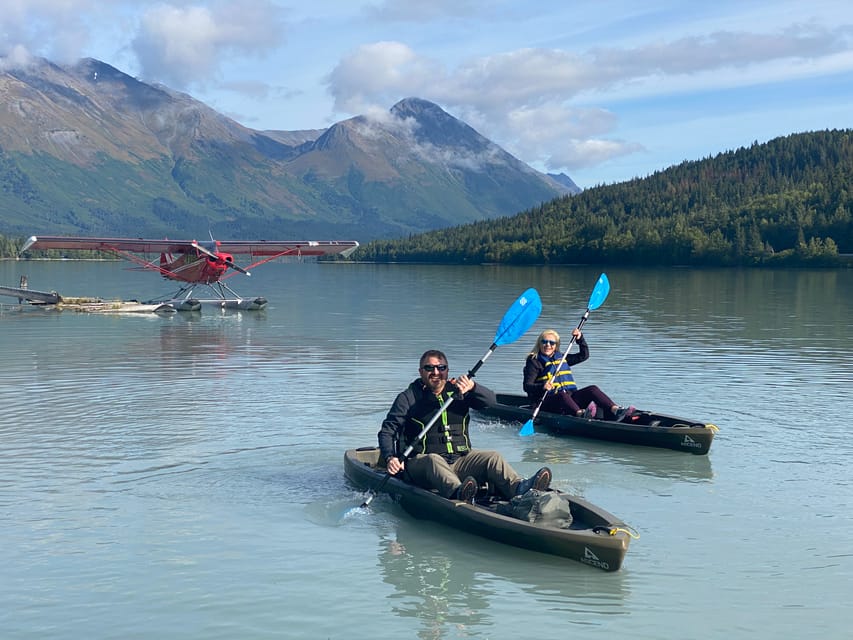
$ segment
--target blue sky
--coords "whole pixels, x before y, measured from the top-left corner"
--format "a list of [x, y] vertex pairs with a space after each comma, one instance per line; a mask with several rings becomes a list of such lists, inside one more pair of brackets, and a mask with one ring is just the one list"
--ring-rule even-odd
[[64, 63], [91, 56], [148, 82], [157, 82], [187, 93], [251, 129], [321, 129], [347, 117], [385, 113], [398, 99], [413, 96], [433, 101], [522, 160], [543, 171], [567, 173], [581, 188], [642, 177], [685, 160], [694, 160], [791, 133], [853, 126], [853, 4], [844, 0], [718, 0], [712, 3], [668, 0], [578, 0], [315, 0], [311, 2], [279, 0], [164, 0], [5, 0], [0, 20], [0, 67], [25, 65], [32, 55]]

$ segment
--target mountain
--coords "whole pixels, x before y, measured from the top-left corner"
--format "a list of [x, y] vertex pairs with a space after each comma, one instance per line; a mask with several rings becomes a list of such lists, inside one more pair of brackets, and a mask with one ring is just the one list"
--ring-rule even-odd
[[241, 238], [306, 236], [343, 237], [364, 240], [402, 236], [463, 223], [506, 216], [554, 198], [579, 191], [567, 176], [550, 176], [534, 170], [431, 102], [413, 97], [400, 101], [380, 120], [357, 116], [321, 130], [259, 131], [242, 126], [187, 95], [160, 85], [146, 84], [102, 62], [86, 58], [67, 67], [40, 60], [25, 68], [0, 70], [0, 233], [25, 236], [38, 233], [144, 237], [214, 235]]
[[563, 186], [571, 194], [577, 194], [582, 190], [577, 185], [570, 177], [563, 173], [559, 174], [546, 174], [552, 179]]

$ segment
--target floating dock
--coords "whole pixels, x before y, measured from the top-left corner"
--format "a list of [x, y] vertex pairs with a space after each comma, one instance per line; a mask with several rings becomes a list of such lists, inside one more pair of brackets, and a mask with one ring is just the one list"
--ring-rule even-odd
[[0, 286], [0, 295], [16, 297], [21, 305], [26, 304], [48, 310], [84, 312], [89, 313], [173, 313], [179, 310], [184, 311], [195, 311], [200, 309], [201, 302], [191, 299], [187, 300], [149, 303], [142, 303], [138, 301], [106, 300], [100, 298], [82, 297], [64, 297], [53, 291], [49, 292], [37, 291], [24, 287], [10, 287]]

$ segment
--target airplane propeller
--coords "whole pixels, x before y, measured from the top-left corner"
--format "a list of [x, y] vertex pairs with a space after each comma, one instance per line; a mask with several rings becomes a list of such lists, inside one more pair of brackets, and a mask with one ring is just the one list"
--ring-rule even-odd
[[197, 242], [193, 241], [192, 246], [197, 250], [218, 261], [224, 262], [226, 266], [246, 275], [247, 276], [251, 276], [250, 272], [237, 265], [232, 260], [224, 260], [217, 254], [201, 246]]

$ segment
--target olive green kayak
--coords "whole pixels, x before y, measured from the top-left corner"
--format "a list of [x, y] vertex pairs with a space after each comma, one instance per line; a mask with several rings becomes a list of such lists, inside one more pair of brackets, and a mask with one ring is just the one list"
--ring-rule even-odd
[[379, 464], [379, 449], [372, 447], [347, 450], [344, 459], [344, 470], [347, 478], [357, 489], [382, 492], [389, 495], [402, 506], [405, 511], [416, 518], [433, 520], [466, 532], [517, 547], [574, 560], [605, 571], [617, 571], [621, 566], [628, 549], [632, 530], [608, 512], [578, 497], [553, 489], [548, 490], [567, 502], [571, 513], [571, 524], [563, 527], [534, 522], [498, 513], [510, 503], [488, 494], [487, 489], [481, 490], [473, 504], [440, 496], [437, 492], [424, 489], [393, 476], [384, 482], [387, 470]]
[[[643, 410], [637, 410], [622, 422], [557, 414], [541, 411], [534, 420], [535, 429], [556, 435], [580, 437], [669, 449], [699, 455], [707, 454], [718, 429], [714, 424]], [[483, 415], [524, 424], [531, 418], [533, 411], [528, 398], [523, 395], [497, 393], [497, 404], [477, 411]]]

